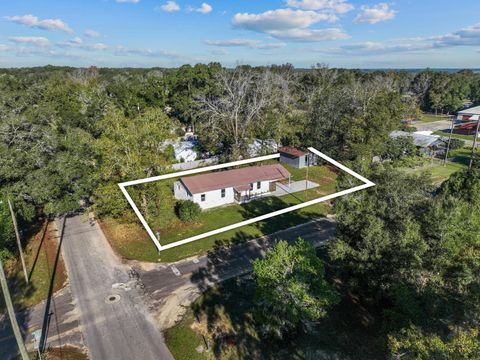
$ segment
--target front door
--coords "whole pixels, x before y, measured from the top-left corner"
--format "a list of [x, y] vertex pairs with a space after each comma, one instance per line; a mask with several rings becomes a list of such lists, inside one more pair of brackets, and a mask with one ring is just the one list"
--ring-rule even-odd
[[270, 182], [269, 185], [269, 191], [272, 192], [276, 190], [276, 182]]

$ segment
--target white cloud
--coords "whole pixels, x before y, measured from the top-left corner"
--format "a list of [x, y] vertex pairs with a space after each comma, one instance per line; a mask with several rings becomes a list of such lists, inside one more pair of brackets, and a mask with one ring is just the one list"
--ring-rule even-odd
[[8, 46], [4, 44], [0, 44], [0, 51], [5, 51], [9, 50], [9, 47]]
[[309, 42], [324, 41], [343, 40], [351, 37], [340, 28], [327, 28], [325, 29], [292, 29], [281, 31], [274, 31], [270, 32], [271, 35], [278, 38], [286, 40], [298, 41]]
[[86, 31], [85, 29], [84, 35], [91, 38], [100, 37], [101, 35], [100, 33], [96, 31], [91, 29], [87, 29]]
[[241, 13], [235, 14], [233, 18], [233, 24], [237, 27], [259, 32], [266, 32], [284, 30], [298, 28], [305, 28], [313, 24], [323, 21], [327, 21], [332, 22], [337, 20], [335, 15], [320, 13], [314, 11], [310, 11], [287, 9], [278, 9], [276, 10], [270, 10], [259, 14]]
[[353, 10], [354, 6], [345, 0], [287, 0], [286, 3], [289, 7], [299, 8], [307, 10], [325, 10], [330, 11], [341, 14]]
[[196, 11], [205, 14], [209, 13], [213, 10], [212, 6], [207, 3], [202, 3], [200, 7], [194, 10]]
[[375, 24], [379, 22], [394, 19], [396, 15], [396, 11], [390, 9], [388, 3], [380, 3], [371, 7], [367, 6], [362, 6], [361, 11], [356, 17], [354, 21], [358, 23], [364, 23]]
[[117, 46], [114, 50], [114, 55], [118, 56], [137, 55], [149, 57], [161, 57], [175, 59], [184, 58], [180, 54], [173, 52], [161, 50], [141, 49], [135, 49], [129, 48], [122, 46]]
[[42, 47], [46, 47], [50, 46], [50, 42], [47, 38], [43, 37], [25, 36], [16, 36], [14, 37], [10, 37], [9, 40], [15, 43], [20, 44], [27, 44]]
[[308, 28], [312, 25], [321, 22], [334, 22], [338, 19], [336, 15], [332, 13], [325, 13], [308, 10], [278, 9], [258, 14], [242, 13], [237, 13], [233, 18], [232, 22], [235, 27], [268, 34], [273, 37], [285, 40], [300, 41], [317, 41], [336, 40], [350, 38], [341, 28], [314, 29]]
[[140, 2], [140, 0], [116, 0], [117, 3], [131, 3], [135, 4]]
[[180, 10], [180, 6], [174, 1], [167, 1], [166, 3], [160, 6], [160, 9], [167, 12], [175, 12]]
[[56, 30], [65, 32], [72, 33], [73, 31], [68, 24], [63, 21], [59, 19], [47, 19], [41, 20], [36, 16], [29, 14], [21, 16], [6, 16], [5, 19], [15, 23], [25, 25], [29, 27], [37, 28], [52, 31], [56, 31]]
[[242, 39], [238, 39], [216, 40], [206, 40], [206, 44], [211, 46], [228, 47], [246, 47], [254, 49], [268, 49], [281, 48], [287, 45], [284, 43], [265, 43], [259, 40], [249, 39]]
[[480, 23], [447, 34], [438, 36], [422, 37], [407, 39], [394, 40], [382, 42], [365, 42], [345, 45], [335, 49], [319, 50], [321, 52], [344, 55], [373, 55], [391, 53], [408, 53], [455, 47], [462, 46], [480, 46]]
[[72, 39], [69, 41], [73, 44], [75, 44], [79, 45], [83, 43], [83, 41], [80, 37], [76, 37]]
[[104, 50], [108, 49], [108, 46], [102, 43], [87, 44], [83, 43], [82, 39], [78, 37], [76, 37], [67, 42], [60, 42], [55, 44], [55, 46], [62, 48], [75, 48], [85, 50]]

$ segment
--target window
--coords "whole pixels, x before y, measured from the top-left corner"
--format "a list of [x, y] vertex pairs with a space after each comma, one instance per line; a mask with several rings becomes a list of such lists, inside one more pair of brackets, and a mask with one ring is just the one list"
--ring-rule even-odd
[[253, 190], [254, 188], [254, 184], [252, 183], [250, 183], [250, 190]]
[[221, 197], [224, 198], [226, 193], [226, 190], [225, 189], [221, 189]]
[[205, 202], [206, 196], [205, 194], [201, 194], [201, 199], [202, 203], [204, 200]]
[[261, 182], [257, 182], [257, 189], [260, 189], [261, 187]]

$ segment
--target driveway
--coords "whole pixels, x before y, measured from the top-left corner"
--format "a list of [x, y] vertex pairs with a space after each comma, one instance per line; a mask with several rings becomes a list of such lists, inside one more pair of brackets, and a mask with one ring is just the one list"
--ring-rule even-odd
[[305, 191], [307, 187], [307, 189], [311, 189], [315, 188], [319, 186], [319, 184], [308, 180], [302, 180], [298, 181], [294, 181], [289, 183], [284, 184], [277, 182], [276, 185], [276, 189], [275, 191], [271, 193], [271, 195], [278, 196], [283, 196], [285, 195], [303, 191]]
[[422, 122], [419, 122], [414, 125], [417, 129], [419, 131], [431, 131], [433, 132], [438, 131], [449, 130], [451, 126], [451, 120], [439, 120], [439, 121], [420, 123]]
[[60, 221], [59, 228], [61, 236], [63, 257], [68, 273], [73, 296], [78, 306], [80, 324], [89, 353], [90, 358], [94, 360], [115, 359], [131, 359], [147, 360], [151, 359], [174, 360], [165, 344], [163, 335], [154, 324], [153, 319], [146, 306], [143, 297], [135, 287], [136, 281], [131, 278], [128, 273], [129, 268], [120, 262], [113, 252], [98, 225], [94, 222], [85, 221], [81, 216], [72, 216]]

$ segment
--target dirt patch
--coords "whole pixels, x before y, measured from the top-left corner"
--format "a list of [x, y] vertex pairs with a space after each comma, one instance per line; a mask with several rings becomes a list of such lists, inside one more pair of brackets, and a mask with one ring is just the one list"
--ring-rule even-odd
[[180, 321], [190, 305], [201, 295], [201, 293], [196, 285], [190, 284], [177, 289], [161, 302], [156, 312], [155, 321], [161, 330], [165, 330], [175, 325], [179, 321]]
[[61, 348], [53, 348], [48, 350], [42, 357], [42, 359], [49, 360], [88, 360], [87, 352], [83, 349], [71, 346], [65, 346]]

